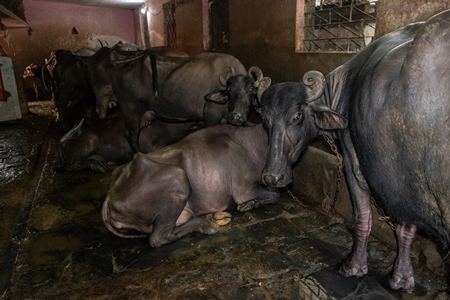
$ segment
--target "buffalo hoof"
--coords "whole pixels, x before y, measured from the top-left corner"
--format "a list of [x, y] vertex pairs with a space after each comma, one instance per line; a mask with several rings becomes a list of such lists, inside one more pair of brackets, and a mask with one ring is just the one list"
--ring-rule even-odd
[[220, 226], [223, 226], [231, 222], [231, 218], [232, 216], [230, 213], [226, 212], [217, 212], [213, 215], [214, 219], [213, 222]]
[[256, 201], [252, 200], [251, 200], [244, 203], [238, 205], [237, 208], [238, 211], [243, 212], [251, 210], [256, 207], [255, 206]]
[[366, 275], [368, 271], [368, 269], [367, 265], [363, 266], [355, 266], [351, 267], [344, 263], [341, 267], [338, 272], [342, 275], [346, 277], [354, 276], [357, 277], [362, 277]]
[[108, 164], [106, 162], [102, 162], [98, 161], [100, 162], [95, 162], [91, 164], [91, 169], [97, 172], [101, 172], [104, 173], [109, 171], [110, 170]]
[[390, 287], [395, 290], [397, 290], [401, 289], [405, 292], [411, 293], [414, 289], [415, 285], [414, 277], [412, 276], [403, 276], [400, 274], [393, 274], [389, 280]]
[[210, 214], [209, 216], [208, 214], [204, 220], [203, 224], [199, 227], [198, 231], [201, 233], [208, 234], [208, 235], [216, 233], [219, 229], [220, 226], [213, 221], [214, 217]]

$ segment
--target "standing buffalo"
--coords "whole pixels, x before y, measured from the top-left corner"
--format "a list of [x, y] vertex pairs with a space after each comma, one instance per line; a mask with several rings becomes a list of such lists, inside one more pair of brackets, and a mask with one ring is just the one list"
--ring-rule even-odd
[[268, 188], [260, 184], [260, 176], [266, 159], [268, 147], [267, 135], [261, 124], [250, 126], [234, 126], [226, 123], [196, 131], [177, 143], [146, 154], [137, 153], [130, 163], [117, 167], [112, 174], [110, 187], [103, 206], [102, 213], [105, 225], [113, 233], [121, 237], [141, 237], [134, 235], [126, 235], [126, 231], [132, 229], [149, 236], [150, 246], [157, 247], [169, 243], [193, 231], [210, 232], [211, 223], [204, 215], [227, 210], [236, 206], [239, 211], [246, 211], [267, 204], [277, 202], [279, 195], [275, 188]]
[[[190, 58], [181, 58], [163, 57], [147, 52], [131, 60], [120, 62], [112, 71], [114, 94], [123, 113], [127, 129], [125, 135], [134, 151], [139, 151], [138, 137], [141, 128], [146, 126], [156, 118], [173, 122], [188, 121], [204, 121], [205, 126], [210, 126], [228, 121], [235, 125], [242, 125], [247, 123], [247, 117], [252, 106], [257, 104], [257, 91], [259, 83], [263, 75], [259, 68], [253, 67], [246, 71], [243, 65], [233, 56], [222, 53], [202, 53]], [[99, 111], [105, 111], [109, 103], [97, 103]]]
[[[79, 105], [78, 102], [85, 102], [80, 105], [96, 106], [97, 101], [115, 104], [115, 99], [113, 94], [109, 69], [112, 62], [128, 58], [135, 55], [139, 51], [126, 51], [118, 49], [114, 50], [107, 47], [103, 47], [90, 56], [77, 55], [70, 51], [66, 50], [58, 50], [52, 54], [50, 58], [46, 60], [45, 69], [48, 69], [53, 79], [52, 81], [55, 101], [60, 121], [65, 128], [70, 128], [67, 114], [70, 106]], [[185, 53], [169, 47], [153, 47], [142, 52], [148, 51], [159, 54], [186, 57]], [[99, 117], [106, 117], [100, 111], [96, 110]]]
[[[128, 51], [118, 48], [114, 48], [102, 47], [93, 55], [85, 60], [85, 71], [84, 73], [91, 86], [96, 99], [96, 112], [99, 118], [105, 118], [108, 113], [108, 108], [110, 109], [116, 105], [117, 100], [113, 92], [112, 81], [110, 73], [111, 65], [115, 62], [128, 59], [147, 52], [163, 56], [180, 57], [189, 57], [189, 55], [177, 49], [164, 46], [152, 47], [145, 50], [137, 51]], [[104, 105], [98, 105], [98, 103], [106, 104]]]
[[[68, 171], [76, 171], [84, 169], [91, 169], [100, 172], [105, 172], [109, 170], [107, 162], [114, 162], [118, 164], [123, 164], [132, 160], [133, 153], [128, 142], [123, 135], [125, 126], [123, 118], [121, 115], [105, 119], [84, 118], [60, 139], [59, 144], [59, 152], [64, 164], [60, 169]], [[140, 143], [142, 152], [146, 153], [176, 142], [194, 130], [194, 122], [169, 123], [156, 119], [153, 125], [142, 130], [140, 137]]]
[[417, 229], [422, 232], [439, 238], [448, 246], [450, 226], [450, 71], [449, 64], [450, 42], [450, 11], [445, 11], [424, 22], [408, 25], [378, 39], [347, 62], [324, 77], [320, 72], [312, 71], [305, 74], [302, 83], [282, 83], [269, 88], [263, 93], [261, 104], [264, 124], [268, 131], [270, 143], [269, 155], [262, 176], [262, 181], [272, 187], [283, 187], [292, 181], [291, 165], [296, 161], [314, 137], [321, 134], [337, 134], [342, 146], [345, 165], [345, 172], [353, 204], [354, 240], [352, 251], [339, 271], [346, 276], [362, 276], [367, 273], [367, 246], [372, 224], [370, 201], [372, 191], [379, 205], [394, 222], [398, 246], [398, 253], [389, 282], [392, 288], [410, 291], [414, 289], [413, 269], [410, 257], [411, 245]]
[[67, 121], [67, 111], [69, 105], [80, 101], [93, 100], [91, 104], [95, 104], [94, 94], [91, 86], [87, 78], [85, 70], [85, 62], [88, 57], [75, 55], [70, 51], [66, 50], [56, 50], [46, 62], [45, 67], [48, 68], [53, 79], [52, 84], [53, 84], [52, 89], [54, 93], [55, 106], [56, 106], [58, 113], [58, 119], [65, 128], [71, 128]]

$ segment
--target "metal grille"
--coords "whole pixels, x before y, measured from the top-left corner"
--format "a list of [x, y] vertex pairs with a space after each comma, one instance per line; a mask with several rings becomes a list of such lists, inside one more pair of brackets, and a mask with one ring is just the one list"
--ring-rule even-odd
[[354, 52], [359, 50], [368, 45], [372, 40], [375, 34], [376, 16], [376, 8], [377, 0], [305, 0], [304, 38], [303, 43], [305, 51], [315, 52], [318, 51], [337, 51]]
[[175, 48], [177, 47], [176, 38], [176, 30], [175, 9], [175, 3], [174, 1], [170, 1], [163, 4], [164, 27], [165, 43], [165, 45], [171, 47]]
[[210, 43], [211, 41], [210, 50], [213, 51], [225, 51], [229, 50], [229, 9], [228, 0], [209, 0], [209, 21]]

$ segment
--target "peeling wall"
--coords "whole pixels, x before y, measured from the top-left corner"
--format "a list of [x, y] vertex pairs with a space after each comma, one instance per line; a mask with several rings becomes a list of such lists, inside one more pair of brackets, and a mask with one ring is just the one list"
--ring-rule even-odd
[[165, 46], [164, 35], [164, 24], [163, 7], [163, 3], [167, 2], [167, 0], [148, 0], [147, 5], [149, 17], [149, 25], [150, 47], [160, 46]]
[[[314, 69], [327, 73], [346, 61], [352, 55], [347, 53], [295, 53], [296, 12], [297, 0], [248, 0], [244, 1], [236, 0], [229, 0], [230, 46], [229, 52], [240, 60], [246, 68], [257, 66], [261, 68], [265, 76], [271, 77], [273, 82], [290, 81], [300, 80], [305, 72]], [[203, 52], [203, 35], [202, 0], [176, 1], [177, 48], [192, 55]], [[168, 0], [149, 0], [148, 5], [150, 16], [150, 46], [159, 46], [164, 45], [164, 27], [163, 4]]]
[[329, 72], [347, 60], [352, 55], [347, 53], [295, 53], [296, 13], [297, 0], [249, 0], [245, 1], [229, 0], [230, 18], [230, 52], [241, 60], [247, 68], [254, 65], [261, 68], [265, 76], [271, 77], [273, 82], [292, 81], [300, 80], [305, 72], [314, 69], [325, 73]]
[[[244, 1], [236, 0], [229, 0], [230, 21], [230, 53], [238, 58], [247, 68], [254, 65], [260, 67], [266, 76], [272, 77], [273, 82], [292, 81], [300, 80], [305, 72], [313, 69], [328, 73], [351, 57], [350, 53], [295, 53], [296, 14], [297, 0], [248, 0]], [[407, 24], [412, 22], [424, 20], [438, 12], [450, 8], [450, 0], [441, 1], [409, 0], [411, 1], [391, 0], [389, 1], [380, 1], [378, 8], [378, 18], [376, 32], [376, 38]], [[192, 55], [203, 51], [202, 23], [201, 10], [202, 0], [190, 0], [188, 1], [176, 1], [177, 47], [182, 50]], [[162, 4], [169, 0], [149, 0], [148, 5], [151, 10], [150, 33], [152, 46], [164, 45], [164, 21], [162, 9]]]
[[[32, 0], [24, 0], [25, 15], [28, 23], [33, 30], [29, 36], [27, 30], [17, 30], [11, 31], [9, 41], [13, 45], [16, 55], [24, 68], [31, 63], [42, 64], [45, 58], [49, 56], [50, 52], [59, 49], [75, 50], [80, 48], [87, 47], [100, 46], [96, 38], [99, 36], [104, 38], [109, 36], [109, 42], [122, 39], [134, 43], [136, 42], [135, 23], [133, 10], [125, 9], [98, 7]], [[79, 34], [72, 34], [72, 30], [74, 26]]]
[[196, 0], [178, 4], [176, 8], [176, 12], [177, 24], [176, 28], [177, 40], [177, 44], [183, 45], [183, 51], [193, 55], [203, 52], [203, 37], [202, 14], [202, 0]]
[[426, 20], [435, 14], [450, 8], [450, 0], [442, 0], [438, 1], [434, 0], [430, 1], [418, 0], [403, 1], [395, 0], [390, 1], [381, 1], [377, 13], [377, 24], [375, 37], [377, 38], [398, 28], [414, 22], [422, 21]]
[[[202, 3], [202, 0], [192, 0], [188, 1], [176, 1], [176, 38], [177, 48], [191, 55], [193, 55], [204, 52], [203, 47]], [[150, 47], [165, 45], [164, 26], [164, 21], [163, 4], [170, 1], [166, 0], [156, 0], [152, 1], [148, 1], [149, 17]]]

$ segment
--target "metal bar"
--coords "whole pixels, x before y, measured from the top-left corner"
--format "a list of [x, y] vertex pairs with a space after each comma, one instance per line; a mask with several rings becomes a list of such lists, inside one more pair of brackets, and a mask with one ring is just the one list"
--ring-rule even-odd
[[[351, 51], [360, 49], [366, 45], [366, 39], [373, 39], [373, 35], [364, 36], [365, 28], [370, 28], [375, 29], [376, 17], [376, 7], [370, 8], [366, 11], [366, 6], [368, 2], [364, 0], [352, 0], [350, 4], [343, 6], [343, 1], [334, 4], [329, 8], [323, 9], [324, 5], [323, 1], [320, 2], [320, 10], [315, 11], [304, 14], [305, 18], [305, 26], [303, 27], [305, 34], [303, 42], [307, 51], [323, 50], [334, 47], [338, 51]], [[312, 10], [316, 9], [315, 4]]]
[[[355, 22], [336, 23], [328, 24], [324, 24], [313, 26], [305, 26], [305, 28], [326, 28], [324, 27], [332, 28], [336, 28], [339, 26], [343, 26], [348, 27], [354, 24], [360, 23], [362, 21], [353, 21]], [[365, 26], [368, 26], [374, 29], [375, 29], [375, 25], [374, 27], [371, 23], [368, 23], [364, 22]], [[358, 27], [360, 26], [358, 25], [357, 25]]]

